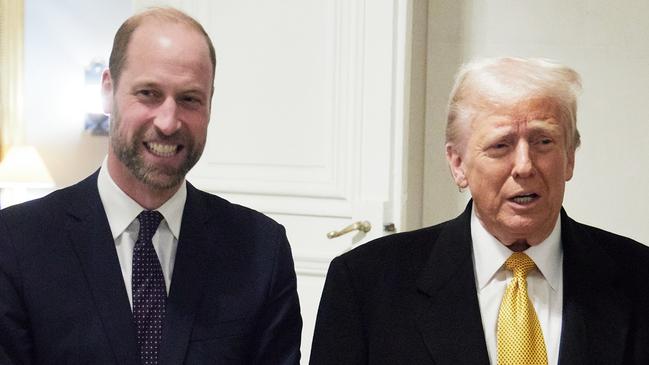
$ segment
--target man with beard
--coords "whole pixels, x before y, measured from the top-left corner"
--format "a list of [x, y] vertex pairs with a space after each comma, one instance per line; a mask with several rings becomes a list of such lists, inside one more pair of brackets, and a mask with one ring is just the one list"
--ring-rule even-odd
[[0, 211], [0, 364], [10, 364], [299, 364], [301, 322], [293, 261], [283, 227], [261, 214], [198, 190], [185, 181], [185, 175], [199, 159], [206, 141], [216, 61], [213, 45], [202, 26], [186, 14], [171, 8], [155, 8], [135, 15], [122, 24], [115, 37], [108, 70], [103, 73], [102, 82], [106, 111], [111, 114], [110, 145], [107, 157], [98, 171], [76, 185], [52, 193], [44, 198]]

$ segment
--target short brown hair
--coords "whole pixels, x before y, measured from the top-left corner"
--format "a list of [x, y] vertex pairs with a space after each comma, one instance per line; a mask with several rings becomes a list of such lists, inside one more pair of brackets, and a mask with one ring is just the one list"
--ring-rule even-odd
[[145, 20], [150, 18], [165, 21], [185, 24], [201, 33], [204, 37], [208, 46], [212, 67], [212, 81], [213, 83], [216, 64], [216, 58], [214, 46], [209, 36], [201, 24], [193, 18], [180, 10], [168, 7], [153, 7], [145, 10], [130, 17], [120, 26], [115, 35], [111, 53], [109, 60], [109, 70], [115, 87], [117, 87], [122, 70], [126, 62], [127, 50], [133, 33]]

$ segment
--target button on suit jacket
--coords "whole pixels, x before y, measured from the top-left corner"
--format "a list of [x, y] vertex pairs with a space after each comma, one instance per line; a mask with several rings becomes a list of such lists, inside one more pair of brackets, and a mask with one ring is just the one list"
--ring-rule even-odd
[[[97, 172], [80, 183], [53, 193], [44, 198], [0, 211], [0, 364], [139, 364], [133, 319], [114, 243], [97, 189]], [[160, 357], [162, 364], [298, 364], [301, 323], [293, 262], [284, 230], [280, 225], [261, 214], [196, 189], [188, 183], [187, 200], [183, 214], [175, 263], [168, 299]]]
[[[329, 270], [318, 313], [310, 360], [311, 365], [401, 364], [472, 365], [489, 364], [478, 299], [472, 258], [469, 205], [465, 212], [456, 219], [428, 228], [384, 237], [334, 259]], [[561, 211], [564, 282], [562, 321], [559, 355], [559, 363], [581, 365], [649, 364], [649, 302], [649, 248], [629, 239], [575, 222]]]

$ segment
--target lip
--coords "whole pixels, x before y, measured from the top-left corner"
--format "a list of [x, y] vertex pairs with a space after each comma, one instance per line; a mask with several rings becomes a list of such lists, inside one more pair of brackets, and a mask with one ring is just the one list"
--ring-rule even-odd
[[539, 200], [541, 199], [541, 195], [537, 193], [533, 192], [522, 192], [511, 196], [506, 200], [514, 207], [520, 209], [527, 209], [532, 207], [536, 205]]

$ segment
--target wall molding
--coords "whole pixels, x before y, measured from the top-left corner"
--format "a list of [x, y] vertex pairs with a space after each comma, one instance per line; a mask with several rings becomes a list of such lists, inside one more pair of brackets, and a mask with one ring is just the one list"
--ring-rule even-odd
[[23, 65], [24, 33], [24, 7], [23, 0], [0, 0], [0, 159], [12, 144], [21, 144], [23, 137]]

